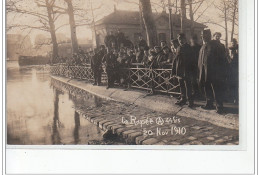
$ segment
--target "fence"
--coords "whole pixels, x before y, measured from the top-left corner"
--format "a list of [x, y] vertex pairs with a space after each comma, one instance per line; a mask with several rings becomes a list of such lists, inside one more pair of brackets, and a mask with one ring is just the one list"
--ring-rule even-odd
[[[175, 76], [171, 76], [171, 69], [167, 67], [163, 69], [152, 69], [146, 68], [141, 64], [134, 64], [128, 68], [124, 68], [120, 70], [120, 77], [124, 77], [126, 84], [130, 87], [141, 89], [149, 90], [153, 87], [154, 91], [172, 94], [180, 94], [179, 89], [179, 85], [177, 80]], [[52, 75], [63, 76], [65, 77], [79, 79], [93, 81], [94, 77], [90, 65], [78, 66], [70, 66], [62, 64], [57, 64], [50, 67], [50, 72]], [[106, 81], [106, 75], [104, 72], [102, 75], [102, 81]]]
[[50, 72], [52, 75], [63, 76], [65, 77], [78, 79], [87, 80], [91, 81], [95, 79], [94, 78], [92, 71], [90, 67], [90, 65], [78, 66], [69, 66], [65, 64], [55, 64], [50, 67]]

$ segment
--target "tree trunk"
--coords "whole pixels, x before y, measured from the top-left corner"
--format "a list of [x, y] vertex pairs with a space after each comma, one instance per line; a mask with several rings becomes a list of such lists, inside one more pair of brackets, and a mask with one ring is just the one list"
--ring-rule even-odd
[[237, 8], [237, 5], [238, 1], [236, 0], [234, 0], [233, 9], [234, 7], [233, 12], [232, 16], [233, 14], [232, 19], [232, 25], [231, 38], [231, 42], [233, 39], [234, 34], [235, 20]]
[[53, 6], [49, 4], [48, 0], [45, 0], [48, 16], [48, 20], [50, 28], [50, 31], [52, 43], [53, 49], [52, 58], [52, 62], [54, 62], [54, 63], [58, 60], [56, 60], [58, 56], [58, 45], [56, 36], [55, 27], [54, 21], [52, 15], [53, 10]]
[[141, 35], [144, 35], [145, 30], [144, 21], [143, 20], [141, 7], [139, 4], [139, 11], [140, 21], [140, 25]]
[[184, 31], [183, 21], [186, 19], [186, 7], [185, 0], [181, 0], [180, 2], [181, 10], [181, 32], [185, 32]]
[[175, 3], [176, 7], [175, 8], [175, 14], [179, 13], [178, 12], [178, 0], [176, 0]]
[[190, 27], [191, 36], [195, 35], [194, 34], [194, 16], [192, 6], [192, 0], [188, 0], [189, 6], [189, 11], [191, 12], [189, 12], [191, 23], [191, 29]]
[[157, 45], [157, 32], [155, 22], [153, 18], [151, 6], [150, 0], [139, 0], [140, 9], [141, 11], [142, 17], [144, 24], [146, 32], [148, 45], [151, 47], [155, 47], [153, 46]]
[[225, 45], [227, 50], [228, 48], [228, 28], [227, 19], [228, 21], [227, 16], [227, 5], [225, 1], [224, 3], [224, 13], [225, 27]]
[[74, 16], [74, 11], [72, 3], [72, 0], [65, 0], [68, 6], [69, 23], [70, 24], [71, 34], [72, 47], [72, 51], [73, 55], [74, 53], [78, 53], [78, 44], [76, 32], [76, 28]]

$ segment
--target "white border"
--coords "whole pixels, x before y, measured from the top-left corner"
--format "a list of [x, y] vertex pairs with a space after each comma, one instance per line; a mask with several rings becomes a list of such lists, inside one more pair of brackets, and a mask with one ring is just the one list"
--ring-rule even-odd
[[[211, 173], [218, 174], [224, 173], [243, 174], [253, 174], [254, 172], [254, 90], [254, 34], [254, 0], [240, 0], [240, 52], [240, 105], [243, 106], [240, 110], [240, 144], [242, 141], [243, 148], [235, 146], [236, 150], [240, 149], [240, 151], [216, 151], [226, 146], [214, 146], [213, 151], [197, 151], [202, 146], [180, 146], [187, 150], [95, 150], [69, 150], [75, 148], [75, 146], [69, 146], [65, 149], [52, 149], [56, 146], [48, 146], [49, 149], [6, 149], [6, 157], [7, 173], [17, 174], [24, 173], [28, 174], [31, 173], [35, 174], [39, 173], [43, 174], [48, 173], [70, 174], [89, 173], [156, 173], [161, 174], [166, 173], [205, 174]], [[82, 147], [76, 146], [80, 149], [86, 149]], [[5, 135], [5, 126], [3, 134]], [[154, 146], [148, 146], [150, 149]], [[179, 145], [174, 147], [178, 149]], [[4, 108], [6, 104], [2, 104]], [[5, 78], [5, 71], [3, 75]], [[100, 146], [95, 147], [100, 148]]]

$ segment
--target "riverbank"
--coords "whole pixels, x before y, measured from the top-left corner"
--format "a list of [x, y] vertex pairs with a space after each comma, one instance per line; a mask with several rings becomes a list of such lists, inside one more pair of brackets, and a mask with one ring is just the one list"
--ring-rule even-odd
[[[145, 108], [150, 109], [152, 114], [155, 110], [156, 111], [162, 112], [174, 117], [180, 118], [185, 117], [193, 119], [201, 123], [209, 123], [213, 125], [231, 130], [235, 132], [239, 129], [239, 121], [238, 114], [229, 113], [222, 115], [217, 114], [214, 110], [204, 110], [199, 107], [199, 102], [195, 102], [195, 107], [191, 109], [186, 106], [180, 107], [175, 105], [176, 99], [170, 97], [166, 95], [161, 95], [147, 96], [146, 92], [142, 91], [135, 90], [131, 90], [125, 91], [124, 89], [114, 88], [108, 89], [104, 86], [94, 86], [83, 81], [75, 80], [62, 77], [52, 76], [52, 78], [56, 80], [86, 91], [104, 99], [111, 100], [139, 106]], [[112, 133], [120, 135], [130, 143], [134, 142], [137, 144], [155, 144], [161, 142], [160, 137], [144, 139], [142, 128], [134, 123], [126, 124], [127, 119], [124, 121], [122, 117], [114, 116], [109, 117], [105, 116], [95, 117], [86, 115], [83, 110], [78, 110], [79, 113], [93, 123], [97, 125], [104, 130], [108, 130]], [[210, 127], [202, 128], [203, 132], [207, 132], [207, 128], [210, 129]], [[200, 130], [202, 127], [191, 126]], [[169, 132], [172, 132], [172, 126], [170, 129], [168, 126]], [[155, 127], [153, 124], [151, 127]], [[191, 138], [195, 140], [197, 139]]]

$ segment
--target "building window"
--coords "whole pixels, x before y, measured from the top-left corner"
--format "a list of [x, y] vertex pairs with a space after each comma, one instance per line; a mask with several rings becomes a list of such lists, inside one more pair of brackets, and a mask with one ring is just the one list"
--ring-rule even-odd
[[162, 40], [166, 41], [166, 34], [164, 33], [159, 33], [158, 35], [159, 41], [163, 41]]

